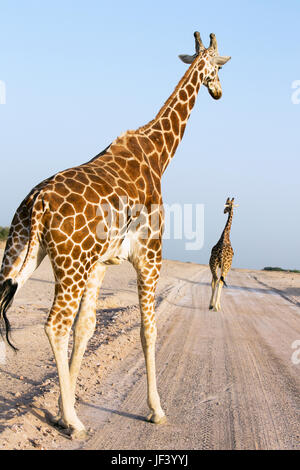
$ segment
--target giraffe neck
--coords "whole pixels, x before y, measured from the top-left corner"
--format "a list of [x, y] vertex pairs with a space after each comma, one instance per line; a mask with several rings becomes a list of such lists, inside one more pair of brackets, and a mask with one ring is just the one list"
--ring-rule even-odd
[[203, 74], [201, 71], [205, 64], [204, 59], [199, 64], [196, 59], [186, 72], [171, 95], [160, 110], [155, 118], [147, 124], [137, 130], [149, 137], [153, 142], [160, 155], [160, 163], [161, 173], [163, 173], [174, 155], [177, 148], [183, 136], [187, 122], [194, 104], [201, 84], [203, 79]]
[[228, 215], [228, 218], [222, 235], [223, 241], [230, 243], [230, 232], [232, 223], [233, 213], [233, 209], [231, 209]]

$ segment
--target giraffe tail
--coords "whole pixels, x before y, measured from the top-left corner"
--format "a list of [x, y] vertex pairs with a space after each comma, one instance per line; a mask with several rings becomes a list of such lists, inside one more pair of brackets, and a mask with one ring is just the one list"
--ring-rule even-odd
[[31, 214], [31, 221], [30, 234], [28, 244], [27, 252], [25, 256], [24, 260], [19, 272], [15, 278], [15, 282], [17, 282], [20, 288], [23, 285], [40, 263], [43, 258], [45, 254], [40, 258], [39, 253], [41, 247], [40, 234], [40, 223], [41, 219], [47, 208], [47, 203], [45, 203], [42, 191], [40, 191], [37, 195], [33, 203]]
[[226, 282], [225, 281], [224, 277], [222, 276], [221, 275], [220, 279], [226, 287], [228, 287]]
[[3, 338], [4, 333], [8, 344], [16, 351], [18, 349], [11, 343], [10, 336], [10, 330], [11, 330], [9, 321], [7, 317], [6, 313], [8, 309], [11, 305], [18, 286], [18, 284], [11, 279], [7, 279], [0, 287], [0, 333]]
[[[27, 252], [21, 268], [15, 279], [9, 278], [0, 284], [0, 335], [5, 337], [8, 344], [16, 351], [18, 350], [12, 343], [10, 339], [10, 334], [11, 328], [10, 323], [7, 317], [7, 311], [12, 304], [14, 296], [19, 288], [23, 283], [26, 277], [27, 279], [31, 273], [31, 266], [27, 269], [32, 259], [37, 257], [37, 252], [40, 245], [39, 240], [39, 217], [36, 217], [37, 222], [31, 226], [31, 230]], [[31, 219], [39, 215], [38, 213], [41, 209], [42, 201], [36, 198], [32, 208]]]

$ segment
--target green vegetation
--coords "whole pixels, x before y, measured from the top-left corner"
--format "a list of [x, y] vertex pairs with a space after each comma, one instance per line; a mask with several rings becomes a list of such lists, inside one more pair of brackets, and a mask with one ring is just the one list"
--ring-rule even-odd
[[1, 227], [0, 225], [0, 241], [5, 241], [7, 239], [9, 232], [9, 227]]
[[285, 272], [296, 273], [300, 273], [300, 270], [289, 270], [278, 267], [264, 267], [263, 270], [266, 271], [276, 271]]

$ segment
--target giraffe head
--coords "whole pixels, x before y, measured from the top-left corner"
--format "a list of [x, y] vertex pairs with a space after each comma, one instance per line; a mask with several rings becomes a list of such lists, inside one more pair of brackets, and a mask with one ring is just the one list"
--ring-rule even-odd
[[211, 33], [210, 38], [210, 44], [208, 48], [205, 48], [198, 31], [194, 33], [195, 41], [195, 47], [196, 51], [193, 56], [187, 55], [179, 55], [179, 57], [184, 63], [191, 64], [195, 62], [195, 66], [197, 67], [202, 75], [201, 82], [207, 87], [210, 94], [214, 99], [220, 99], [222, 95], [222, 89], [218, 73], [222, 66], [232, 58], [228, 56], [219, 56], [217, 41], [214, 33]]
[[225, 214], [233, 209], [233, 207], [237, 207], [238, 206], [234, 204], [234, 198], [231, 199], [228, 197], [225, 204], [224, 214]]

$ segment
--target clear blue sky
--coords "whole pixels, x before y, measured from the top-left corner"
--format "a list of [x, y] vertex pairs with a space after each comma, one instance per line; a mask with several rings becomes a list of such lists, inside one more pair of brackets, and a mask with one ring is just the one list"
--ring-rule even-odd
[[234, 196], [240, 205], [235, 214], [231, 239], [235, 252], [234, 267], [260, 268], [269, 265], [300, 269], [300, 229], [299, 210], [300, 142], [299, 137], [300, 105], [292, 104], [292, 83], [300, 78], [300, 0], [251, 0], [180, 1], [176, 0], [126, 1], [109, 2], [88, 0], [32, 1], [0, 0], [0, 80], [5, 81], [7, 90], [6, 105], [0, 105], [0, 154], [1, 158], [0, 225], [8, 225], [18, 204], [36, 183], [62, 169], [77, 165], [92, 158], [124, 130], [136, 128], [152, 119], [174, 88], [187, 68], [177, 57], [180, 53], [194, 53], [193, 31], [198, 30], [207, 45], [211, 31], [217, 35], [220, 52], [233, 57], [220, 73], [223, 90], [223, 99], [215, 103], [205, 88], [201, 89], [181, 144], [163, 179], [164, 203], [201, 203], [205, 205], [205, 244], [201, 251], [184, 251], [184, 241], [165, 241], [164, 257], [207, 263], [211, 248], [218, 239], [225, 223], [223, 207], [226, 196]]

